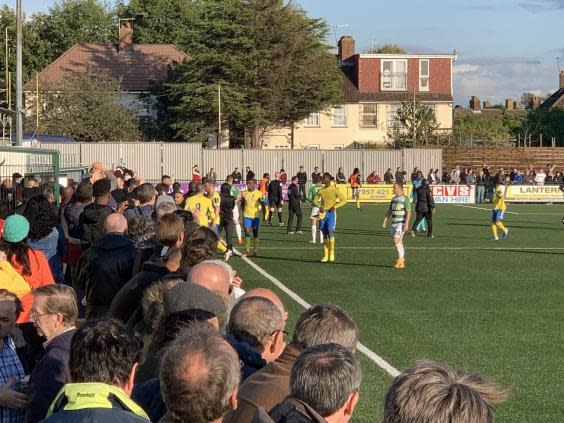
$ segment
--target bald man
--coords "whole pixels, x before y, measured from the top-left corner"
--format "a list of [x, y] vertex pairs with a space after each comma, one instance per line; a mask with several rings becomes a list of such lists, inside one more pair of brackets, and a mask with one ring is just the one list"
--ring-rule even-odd
[[255, 288], [246, 292], [239, 300], [243, 300], [248, 298], [259, 297], [264, 298], [269, 300], [277, 306], [281, 312], [284, 317], [284, 322], [286, 322], [288, 317], [288, 313], [278, 295], [269, 289], [263, 288]]
[[126, 219], [123, 215], [116, 213], [112, 213], [106, 217], [104, 224], [104, 234], [110, 234], [114, 233], [117, 234], [125, 234], [128, 228], [128, 224]]
[[77, 281], [79, 288], [86, 291], [86, 318], [90, 319], [105, 316], [114, 298], [118, 292], [132, 277], [134, 262], [138, 252], [127, 235], [127, 221], [121, 214], [113, 213], [106, 217], [104, 224], [104, 236], [96, 241], [92, 245], [80, 258]]
[[[187, 278], [187, 281], [201, 286], [215, 293], [226, 306], [226, 308], [229, 308], [230, 302], [230, 295], [231, 276], [228, 270], [222, 265], [211, 260], [208, 260], [200, 263], [191, 268]], [[223, 329], [227, 325], [227, 313], [223, 316], [218, 316], [220, 321], [220, 327]]]

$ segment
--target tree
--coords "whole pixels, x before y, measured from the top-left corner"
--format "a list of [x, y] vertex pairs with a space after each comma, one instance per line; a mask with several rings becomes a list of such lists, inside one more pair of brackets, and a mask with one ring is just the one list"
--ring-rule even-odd
[[[138, 129], [138, 120], [131, 109], [126, 108], [119, 103], [122, 99], [120, 95], [120, 81], [100, 73], [96, 69], [87, 68], [84, 72], [80, 73], [56, 86], [45, 87], [47, 90], [40, 93], [41, 110], [39, 119], [40, 131], [48, 133], [65, 135], [74, 137], [77, 141], [92, 142], [126, 140], [139, 140], [141, 136]], [[29, 131], [37, 128], [29, 128], [31, 124], [31, 119], [27, 124]]]
[[397, 125], [394, 126], [390, 135], [394, 141], [394, 147], [399, 148], [413, 147], [418, 144], [420, 145], [434, 139], [438, 126], [433, 108], [417, 99], [414, 101], [408, 101], [402, 102], [402, 106], [397, 112], [396, 119]]
[[192, 0], [131, 0], [127, 6], [118, 6], [122, 9], [118, 12], [122, 17], [136, 17], [134, 35], [135, 42], [142, 43], [150, 43], [173, 44], [187, 53], [190, 42], [191, 27], [195, 24], [197, 3]]
[[339, 88], [340, 78], [336, 61], [328, 46], [323, 43], [328, 27], [324, 21], [311, 19], [296, 5], [279, 0], [214, 0], [202, 0], [196, 3], [195, 18], [188, 37], [187, 51], [191, 58], [189, 62], [178, 66], [165, 86], [166, 94], [161, 96], [161, 108], [166, 107], [172, 118], [171, 125], [179, 138], [203, 141], [218, 128], [218, 86], [221, 85], [222, 99], [222, 126], [230, 128], [232, 134], [245, 134], [245, 145], [257, 148], [260, 144], [260, 132], [268, 127], [288, 125], [339, 101]]
[[385, 44], [385, 45], [378, 49], [377, 48], [377, 53], [380, 54], [405, 54], [407, 53], [405, 49], [401, 48], [399, 45], [395, 44]]

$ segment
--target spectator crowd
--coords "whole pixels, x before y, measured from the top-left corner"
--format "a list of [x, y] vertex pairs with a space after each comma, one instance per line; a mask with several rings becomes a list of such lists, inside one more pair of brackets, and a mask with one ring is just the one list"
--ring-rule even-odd
[[[93, 163], [85, 180], [62, 189], [58, 202], [51, 182], [16, 176], [5, 186], [14, 204], [2, 203], [2, 237], [0, 244], [0, 422], [97, 422], [260, 423], [285, 422], [345, 423], [351, 419], [359, 400], [363, 374], [356, 354], [359, 336], [357, 324], [345, 310], [334, 304], [317, 304], [302, 312], [293, 327], [288, 327], [288, 311], [279, 297], [266, 287], [245, 291], [243, 281], [226, 261], [218, 260], [218, 236], [212, 229], [199, 224], [202, 216], [184, 207], [191, 196], [212, 194], [216, 174], [213, 168], [203, 178], [195, 165], [187, 194], [166, 174], [156, 187], [126, 168], [108, 171], [99, 163]], [[373, 402], [383, 401], [384, 423], [492, 423], [494, 407], [506, 400], [507, 391], [476, 373], [466, 374], [441, 363], [426, 360], [417, 362], [394, 379], [384, 398], [369, 398]], [[289, 200], [298, 219], [299, 202], [304, 198], [308, 176], [302, 167], [292, 178], [281, 168], [273, 180], [293, 183]], [[238, 168], [227, 179], [232, 184], [244, 179]], [[399, 168], [390, 178], [405, 180], [406, 172]], [[336, 175], [337, 183], [348, 182], [342, 169]], [[316, 182], [321, 174], [317, 167], [311, 175]], [[249, 167], [244, 178], [256, 178]]]

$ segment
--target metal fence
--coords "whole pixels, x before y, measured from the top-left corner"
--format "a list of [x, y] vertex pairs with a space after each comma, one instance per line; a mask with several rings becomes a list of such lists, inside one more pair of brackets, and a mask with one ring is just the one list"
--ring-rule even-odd
[[122, 165], [134, 170], [147, 180], [156, 181], [165, 173], [180, 181], [191, 180], [193, 166], [198, 164], [203, 174], [213, 168], [221, 180], [237, 166], [243, 172], [248, 165], [259, 176], [266, 172], [272, 173], [283, 168], [290, 174], [294, 174], [299, 166], [303, 166], [309, 175], [316, 166], [323, 172], [336, 173], [339, 167], [343, 167], [345, 174], [351, 173], [354, 168], [358, 167], [364, 177], [375, 170], [381, 177], [390, 168], [402, 167], [409, 172], [416, 166], [426, 172], [431, 168], [442, 169], [442, 149], [366, 150], [262, 150], [227, 149], [214, 150], [202, 149], [199, 144], [191, 143], [42, 143], [35, 144], [35, 148], [60, 151], [62, 160], [65, 166], [87, 166], [93, 162], [101, 162], [108, 168]]

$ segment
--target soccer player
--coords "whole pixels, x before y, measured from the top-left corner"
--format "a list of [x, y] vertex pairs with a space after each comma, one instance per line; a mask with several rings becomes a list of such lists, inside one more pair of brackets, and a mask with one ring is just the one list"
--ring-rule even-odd
[[218, 228], [220, 221], [220, 194], [216, 191], [214, 182], [210, 179], [204, 177], [204, 184], [206, 192], [206, 196], [210, 199], [214, 208], [214, 215], [213, 219], [210, 219], [209, 226], [218, 235]]
[[211, 200], [205, 196], [205, 188], [203, 184], [197, 184], [196, 189], [196, 194], [186, 199], [185, 210], [192, 212], [196, 220], [200, 226], [208, 227], [210, 220], [215, 220], [215, 210]]
[[[264, 173], [261, 181], [259, 185], [259, 190], [263, 195], [263, 200], [267, 200], [268, 192], [268, 187], [270, 179], [270, 175], [268, 173]], [[261, 204], [263, 223], [267, 223], [267, 220], [269, 216], [268, 203], [265, 201]]]
[[[311, 218], [311, 225], [312, 241], [309, 242], [316, 243], [316, 239], [317, 225], [319, 217], [319, 208], [313, 203], [313, 199], [317, 196], [318, 192], [325, 186], [321, 182], [321, 180], [316, 176], [313, 182], [315, 184], [311, 186], [308, 193], [307, 200], [312, 206], [310, 218]], [[323, 243], [323, 233], [320, 229], [320, 243]]]
[[361, 176], [360, 171], [357, 167], [353, 170], [353, 174], [349, 177], [349, 182], [352, 192], [352, 198], [356, 201], [357, 209], [358, 210], [360, 210], [360, 201], [359, 199], [361, 183]]
[[497, 228], [501, 229], [503, 232], [503, 238], [508, 238], [508, 228], [505, 227], [502, 222], [506, 210], [505, 195], [505, 188], [503, 184], [503, 180], [501, 179], [499, 184], [496, 187], [494, 193], [493, 201], [492, 222], [492, 226], [491, 226], [493, 235], [491, 240], [495, 241], [499, 240], [498, 235]]
[[323, 186], [313, 198], [313, 204], [319, 208], [320, 228], [323, 233], [324, 239], [324, 255], [321, 262], [335, 262], [335, 239], [336, 217], [336, 209], [346, 205], [347, 201], [346, 196], [336, 187], [330, 174], [325, 173], [323, 177]]
[[268, 199], [270, 210], [270, 215], [268, 218], [269, 225], [271, 225], [272, 216], [276, 210], [278, 213], [279, 226], [284, 226], [282, 214], [283, 209], [282, 206], [283, 197], [282, 188], [282, 184], [280, 180], [280, 173], [276, 171], [275, 175], [275, 179], [269, 183], [268, 188]]
[[242, 230], [240, 222], [240, 217], [239, 208], [237, 202], [240, 201], [241, 197], [240, 191], [237, 187], [233, 182], [233, 178], [230, 174], [226, 179], [226, 181], [231, 187], [231, 194], [235, 200], [235, 206], [233, 210], [233, 220], [238, 241], [238, 245], [243, 245], [242, 236]]
[[399, 183], [395, 182], [393, 186], [393, 190], [395, 195], [391, 201], [386, 215], [382, 224], [383, 229], [387, 227], [388, 220], [391, 218], [391, 235], [395, 246], [398, 252], [398, 258], [394, 267], [397, 269], [403, 269], [405, 266], [405, 252], [402, 239], [405, 232], [409, 226], [409, 223], [411, 215], [411, 205], [408, 197], [404, 195], [403, 183]]
[[250, 254], [250, 247], [251, 235], [254, 239], [254, 257], [258, 256], [259, 233], [260, 219], [259, 215], [261, 203], [264, 197], [262, 193], [256, 189], [256, 179], [247, 180], [247, 191], [243, 192], [242, 197], [243, 225], [245, 233], [245, 244], [246, 248], [244, 254], [247, 258]]

